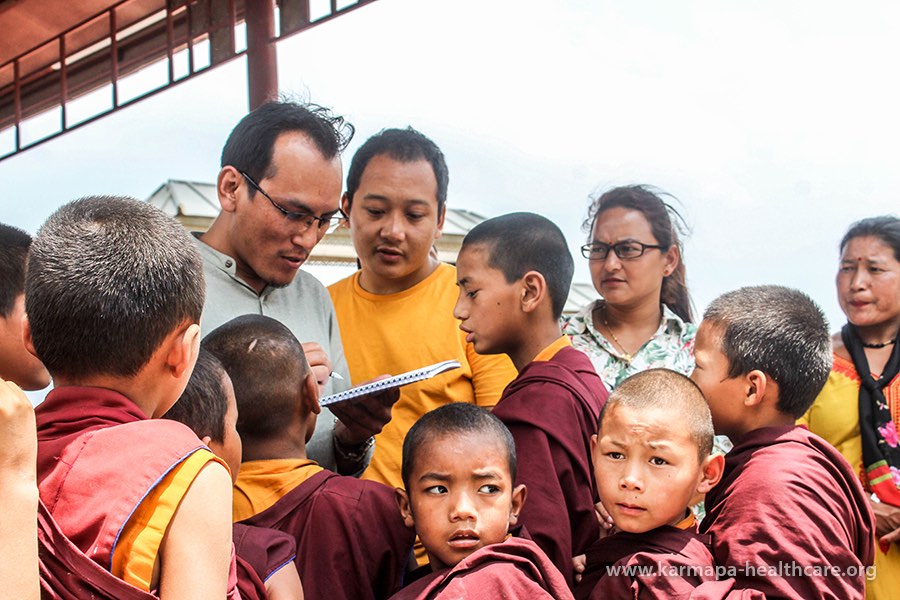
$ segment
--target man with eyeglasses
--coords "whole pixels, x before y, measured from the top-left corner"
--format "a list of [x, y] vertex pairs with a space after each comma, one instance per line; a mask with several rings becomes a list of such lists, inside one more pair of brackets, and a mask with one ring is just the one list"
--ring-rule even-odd
[[[271, 102], [246, 115], [231, 132], [223, 150], [217, 188], [221, 210], [207, 232], [196, 236], [203, 260], [207, 291], [201, 326], [204, 334], [242, 314], [263, 314], [283, 322], [301, 341], [323, 395], [348, 388], [350, 379], [332, 303], [326, 289], [313, 275], [300, 270], [313, 248], [340, 219], [339, 201], [341, 194], [342, 166], [340, 154], [354, 134], [352, 126], [322, 107], [285, 102]], [[323, 407], [312, 439], [307, 444], [310, 459], [342, 474], [359, 474], [367, 465], [373, 451], [373, 438], [390, 419], [391, 406], [400, 395], [395, 390], [335, 408], [335, 415]]]

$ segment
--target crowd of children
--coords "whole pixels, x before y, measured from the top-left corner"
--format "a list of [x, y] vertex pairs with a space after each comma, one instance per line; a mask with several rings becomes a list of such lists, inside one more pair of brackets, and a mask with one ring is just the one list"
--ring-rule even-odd
[[[720, 296], [706, 309], [696, 337], [692, 376], [659, 367], [628, 376], [609, 394], [588, 357], [563, 334], [559, 323], [574, 269], [563, 233], [549, 219], [530, 213], [507, 214], [474, 226], [463, 242], [454, 272], [459, 294], [443, 319], [459, 324], [453, 346], [485, 356], [509, 357], [471, 367], [516, 370], [497, 401], [437, 402], [384, 439], [402, 443], [399, 466], [390, 451], [373, 464], [396, 473], [361, 478], [338, 474], [310, 459], [307, 448], [317, 424], [322, 387], [300, 340], [284, 323], [263, 314], [239, 315], [201, 336], [200, 321], [206, 294], [198, 245], [178, 223], [147, 203], [120, 197], [89, 197], [64, 205], [31, 237], [1, 225], [0, 436], [0, 589], [16, 598], [311, 598], [407, 599], [442, 598], [865, 598], [876, 548], [874, 515], [857, 473], [831, 445], [794, 423], [812, 404], [832, 369], [828, 328], [820, 309], [803, 293], [779, 286], [746, 287]], [[367, 256], [358, 281], [391, 284], [390, 268]], [[370, 195], [343, 197], [353, 227], [364, 228]], [[33, 412], [20, 388], [44, 388], [52, 377], [54, 388]], [[429, 249], [439, 232], [430, 230], [420, 261], [445, 276]], [[726, 435], [735, 446], [726, 456], [714, 451], [714, 435]], [[352, 370], [368, 346], [356, 341], [348, 354]], [[705, 515], [699, 523], [690, 507], [705, 499]], [[351, 283], [331, 289], [335, 299], [354, 290]]]

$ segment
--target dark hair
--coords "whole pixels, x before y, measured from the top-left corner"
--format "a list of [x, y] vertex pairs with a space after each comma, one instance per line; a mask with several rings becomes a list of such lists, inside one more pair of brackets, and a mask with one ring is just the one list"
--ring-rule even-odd
[[372, 158], [381, 155], [386, 155], [395, 160], [405, 163], [426, 160], [430, 163], [437, 183], [436, 195], [438, 206], [438, 215], [440, 215], [446, 203], [449, 178], [448, 168], [442, 150], [430, 139], [410, 126], [405, 129], [385, 129], [369, 138], [356, 152], [351, 162], [347, 177], [347, 202], [352, 203], [353, 197], [358, 188], [365, 169]]
[[713, 301], [704, 313], [704, 321], [722, 331], [721, 350], [729, 362], [729, 377], [733, 378], [759, 369], [779, 385], [778, 410], [795, 418], [802, 416], [811, 405], [827, 380], [832, 365], [830, 337], [827, 320], [819, 307], [805, 293], [785, 287], [769, 285], [753, 287], [746, 287], [724, 294]]
[[894, 259], [900, 261], [900, 218], [890, 215], [884, 215], [865, 219], [855, 222], [851, 226], [841, 240], [839, 248], [842, 252], [850, 240], [861, 237], [876, 237], [893, 249]]
[[297, 406], [298, 395], [303, 393], [303, 380], [309, 370], [301, 344], [287, 327], [278, 321], [267, 316], [248, 314], [233, 319], [211, 331], [202, 342], [202, 346], [219, 359], [232, 380], [238, 411], [237, 429], [241, 437], [251, 440], [263, 440], [284, 431], [290, 423]]
[[15, 227], [0, 223], [0, 316], [8, 317], [15, 305], [16, 300], [24, 291], [25, 270], [28, 251], [32, 242], [31, 235]]
[[502, 272], [507, 282], [512, 283], [523, 277], [529, 271], [538, 271], [547, 282], [554, 317], [559, 320], [569, 293], [574, 270], [574, 263], [563, 234], [559, 228], [547, 218], [533, 213], [519, 212], [488, 219], [472, 228], [463, 240], [462, 248], [482, 243], [489, 251], [488, 265]]
[[133, 376], [143, 368], [166, 337], [186, 322], [199, 323], [204, 303], [204, 278], [199, 251], [184, 228], [176, 221], [148, 203], [125, 197], [87, 197], [66, 204], [53, 213], [39, 230], [32, 245], [26, 275], [26, 308], [37, 355], [53, 376], [81, 377], [95, 375]]
[[184, 391], [176, 403], [162, 417], [186, 424], [199, 437], [209, 436], [213, 442], [224, 443], [225, 427], [225, 417], [227, 410], [227, 395], [224, 379], [227, 374], [221, 362], [207, 350], [201, 347], [195, 367]]
[[[326, 159], [333, 159], [344, 149], [352, 138], [354, 131], [353, 126], [345, 121], [343, 117], [335, 115], [328, 109], [314, 104], [304, 104], [284, 100], [269, 102], [249, 113], [232, 130], [224, 146], [221, 157], [221, 167], [231, 166], [245, 173], [257, 182], [272, 176], [272, 158], [276, 140], [282, 133], [298, 131], [307, 135]], [[255, 191], [251, 185], [250, 193], [251, 197]]]
[[711, 454], [715, 434], [710, 409], [699, 387], [689, 378], [675, 371], [663, 368], [656, 368], [639, 372], [625, 379], [610, 395], [600, 414], [598, 425], [598, 431], [602, 429], [604, 418], [610, 407], [619, 405], [638, 410], [644, 410], [658, 408], [667, 410], [677, 422], [673, 426], [687, 425], [690, 434], [697, 446], [699, 457], [701, 461]]
[[[517, 471], [517, 462], [515, 442], [508, 428], [496, 417], [488, 411], [474, 404], [456, 402], [447, 404], [426, 413], [412, 426], [405, 437], [402, 448], [402, 456], [401, 475], [405, 488], [409, 490], [410, 479], [419, 450], [423, 445], [443, 436], [452, 435], [469, 435], [484, 434], [495, 438], [506, 448], [511, 479], [515, 482]], [[472, 448], [476, 453], [479, 448]]]
[[593, 199], [583, 226], [588, 235], [588, 243], [596, 220], [603, 212], [617, 207], [640, 212], [647, 220], [662, 252], [666, 252], [672, 245], [679, 249], [679, 264], [671, 274], [663, 279], [660, 300], [685, 322], [692, 322], [693, 318], [692, 302], [687, 287], [683, 248], [679, 233], [687, 230], [684, 219], [672, 205], [662, 200], [660, 196], [672, 196], [645, 184], [614, 188]]

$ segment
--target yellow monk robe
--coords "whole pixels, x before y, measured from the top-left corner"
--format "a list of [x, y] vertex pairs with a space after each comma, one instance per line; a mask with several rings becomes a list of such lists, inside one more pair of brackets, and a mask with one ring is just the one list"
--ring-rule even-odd
[[285, 495], [319, 472], [323, 470], [315, 461], [300, 459], [269, 459], [243, 462], [233, 489], [233, 522], [242, 521], [262, 512], [272, 506]]
[[113, 553], [111, 573], [136, 587], [145, 591], [150, 591], [161, 543], [179, 505], [190, 486], [202, 468], [212, 461], [226, 464], [208, 450], [201, 449], [196, 451], [166, 474], [160, 482], [141, 502], [126, 524]]
[[[857, 471], [863, 486], [867, 488], [862, 449], [858, 405], [860, 380], [852, 361], [835, 354], [833, 368], [823, 389], [808, 412], [798, 420], [798, 424], [805, 425], [814, 433], [831, 443]], [[900, 587], [900, 545], [892, 543], [886, 555], [876, 544], [875, 555], [875, 580], [867, 582], [866, 598], [884, 600], [895, 598]], [[895, 424], [900, 429], [900, 376], [883, 389]]]
[[402, 387], [400, 399], [393, 407], [391, 420], [376, 438], [375, 454], [363, 478], [402, 488], [400, 472], [402, 443], [407, 432], [419, 417], [431, 410], [452, 402], [474, 403], [484, 407], [494, 407], [504, 388], [517, 374], [507, 355], [478, 355], [465, 337], [452, 313], [458, 296], [456, 268], [442, 263], [431, 275], [413, 287], [395, 294], [377, 295], [364, 291], [359, 284], [359, 272], [328, 287], [334, 304], [352, 381], [357, 384], [383, 374], [394, 375], [446, 360], [457, 359], [462, 367], [427, 380]]
[[564, 348], [573, 346], [570, 338], [566, 335], [562, 335], [562, 336], [545, 348], [534, 358], [532, 362], [541, 361], [550, 361], [558, 352]]

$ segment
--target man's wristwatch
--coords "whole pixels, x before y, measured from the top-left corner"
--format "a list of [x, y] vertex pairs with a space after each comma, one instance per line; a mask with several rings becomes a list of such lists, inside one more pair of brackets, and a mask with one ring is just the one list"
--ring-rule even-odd
[[360, 444], [351, 446], [348, 446], [341, 442], [339, 438], [335, 435], [334, 440], [334, 447], [336, 455], [345, 461], [352, 462], [358, 462], [362, 461], [370, 450], [374, 445], [374, 437], [370, 437]]

